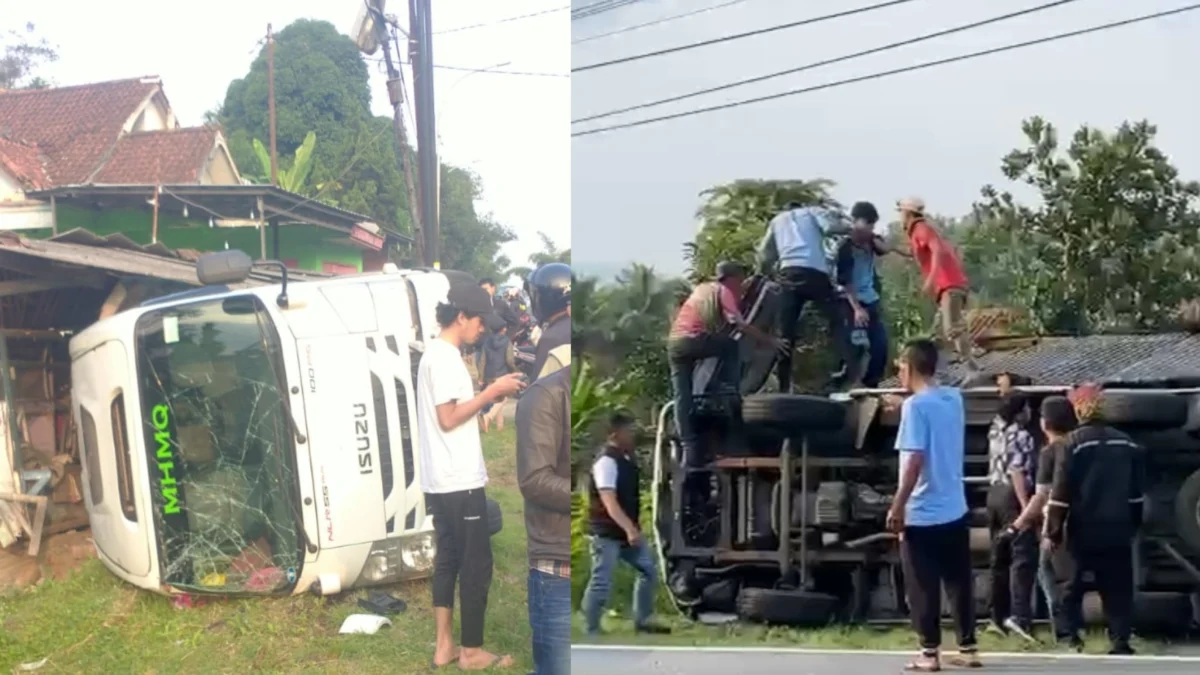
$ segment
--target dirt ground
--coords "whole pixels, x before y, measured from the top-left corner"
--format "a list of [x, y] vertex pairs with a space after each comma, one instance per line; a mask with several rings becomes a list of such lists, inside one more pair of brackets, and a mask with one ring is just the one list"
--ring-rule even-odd
[[63, 580], [87, 560], [96, 557], [89, 530], [83, 529], [53, 535], [43, 540], [39, 555], [35, 558], [27, 555], [27, 542], [21, 542], [5, 550], [0, 550], [0, 593], [18, 591], [36, 584], [45, 579]]

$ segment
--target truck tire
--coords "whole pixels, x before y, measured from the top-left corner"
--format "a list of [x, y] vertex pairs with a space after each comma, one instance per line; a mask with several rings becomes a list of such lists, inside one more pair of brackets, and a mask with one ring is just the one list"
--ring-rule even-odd
[[1200, 555], [1200, 470], [1196, 470], [1186, 479], [1176, 495], [1175, 502], [1175, 523], [1178, 536], [1193, 553]]
[[1188, 420], [1188, 400], [1184, 396], [1149, 392], [1112, 392], [1103, 394], [1101, 409], [1104, 421], [1115, 426], [1128, 426], [1144, 428], [1163, 429], [1182, 427]]
[[802, 435], [812, 431], [830, 431], [842, 429], [846, 424], [847, 406], [843, 403], [816, 396], [781, 394], [758, 394], [745, 397], [742, 403], [742, 417], [745, 424], [768, 430], [787, 437]]
[[490, 498], [486, 500], [486, 511], [489, 531], [489, 535], [493, 536], [501, 531], [503, 526], [503, 516], [499, 504], [494, 500]]
[[789, 626], [816, 627], [827, 625], [832, 619], [838, 604], [837, 596], [804, 591], [757, 588], [742, 588], [737, 597], [737, 615], [744, 620], [753, 622]]

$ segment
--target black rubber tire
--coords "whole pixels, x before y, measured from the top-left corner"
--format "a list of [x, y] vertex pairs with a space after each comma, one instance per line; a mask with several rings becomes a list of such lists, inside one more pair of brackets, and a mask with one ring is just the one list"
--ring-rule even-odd
[[1175, 527], [1177, 535], [1194, 554], [1200, 555], [1200, 470], [1196, 470], [1185, 480], [1175, 497]]
[[489, 535], [494, 536], [502, 530], [503, 524], [503, 515], [499, 504], [495, 500], [488, 498], [486, 502], [487, 515]]
[[746, 425], [762, 428], [784, 436], [797, 436], [814, 431], [833, 431], [842, 429], [846, 423], [848, 409], [847, 404], [822, 397], [786, 394], [757, 394], [743, 398], [742, 406], [742, 419]]
[[836, 596], [813, 592], [759, 588], [742, 588], [737, 597], [737, 615], [747, 621], [777, 625], [808, 627], [817, 627], [827, 625], [833, 618], [839, 602]]
[[1187, 630], [1191, 621], [1192, 610], [1190, 596], [1184, 593], [1172, 592], [1152, 592], [1140, 591], [1135, 594], [1134, 611], [1134, 624], [1137, 629], [1146, 632], [1172, 634]]
[[1105, 422], [1115, 426], [1126, 426], [1157, 429], [1167, 429], [1181, 427], [1188, 421], [1188, 400], [1185, 396], [1150, 392], [1108, 392], [1103, 395], [1101, 411]]

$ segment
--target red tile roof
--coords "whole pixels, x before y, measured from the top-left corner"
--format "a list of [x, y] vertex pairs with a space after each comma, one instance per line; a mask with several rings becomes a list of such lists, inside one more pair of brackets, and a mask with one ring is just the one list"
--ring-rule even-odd
[[200, 174], [217, 142], [217, 129], [198, 127], [160, 131], [131, 133], [123, 137], [101, 169], [92, 178], [92, 182], [99, 185], [144, 184], [192, 184], [200, 182]]
[[0, 135], [0, 166], [13, 176], [27, 189], [44, 189], [51, 186], [44, 164], [44, 158], [36, 147], [8, 139]]
[[38, 149], [43, 157], [46, 177], [55, 185], [83, 184], [100, 165], [105, 155], [117, 141], [125, 124], [141, 104], [161, 89], [161, 83], [155, 78], [132, 79], [50, 89], [6, 91], [0, 92], [0, 135]]

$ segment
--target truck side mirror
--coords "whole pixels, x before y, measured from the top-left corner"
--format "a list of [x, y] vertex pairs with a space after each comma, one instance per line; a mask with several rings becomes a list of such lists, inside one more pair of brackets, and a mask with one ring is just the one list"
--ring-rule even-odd
[[240, 250], [231, 249], [225, 251], [206, 253], [199, 257], [196, 264], [197, 276], [201, 284], [205, 286], [244, 282], [248, 277], [253, 266], [253, 262], [249, 255]]

